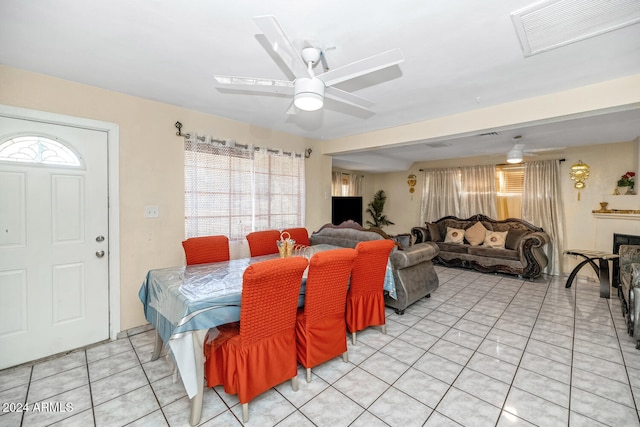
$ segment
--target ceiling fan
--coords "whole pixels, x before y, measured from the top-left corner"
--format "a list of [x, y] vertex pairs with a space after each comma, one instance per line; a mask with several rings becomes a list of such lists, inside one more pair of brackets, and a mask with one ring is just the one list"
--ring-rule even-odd
[[265, 36], [274, 52], [295, 77], [292, 81], [217, 75], [213, 76], [219, 85], [249, 86], [251, 91], [281, 94], [285, 93], [293, 96], [293, 103], [287, 113], [295, 113], [294, 106], [303, 111], [314, 111], [323, 107], [325, 97], [335, 101], [368, 111], [375, 103], [367, 99], [332, 86], [403, 62], [404, 58], [399, 49], [394, 49], [315, 75], [314, 68], [320, 60], [323, 54], [321, 49], [313, 46], [303, 48], [301, 51], [295, 48], [274, 16], [269, 15], [252, 18]]
[[521, 141], [522, 137], [521, 135], [516, 135], [513, 139], [514, 144], [512, 149], [507, 153], [507, 162], [514, 164], [522, 162], [524, 155], [531, 156], [537, 156], [539, 152], [561, 150], [567, 147], [560, 147], [546, 148], [532, 149], [526, 150], [526, 145]]

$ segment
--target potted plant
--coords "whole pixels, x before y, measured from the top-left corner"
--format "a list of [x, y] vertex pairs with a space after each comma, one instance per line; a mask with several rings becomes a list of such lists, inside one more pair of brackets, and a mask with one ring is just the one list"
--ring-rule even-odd
[[635, 182], [634, 181], [635, 173], [630, 171], [629, 171], [622, 175], [621, 177], [617, 182], [617, 186], [620, 187], [627, 187], [626, 194], [633, 194], [634, 186]]
[[382, 190], [380, 190], [375, 193], [373, 200], [368, 205], [366, 212], [372, 216], [373, 221], [366, 221], [367, 225], [379, 228], [382, 228], [386, 225], [393, 225], [394, 223], [389, 220], [385, 214], [383, 214], [384, 205], [386, 201], [386, 193]]

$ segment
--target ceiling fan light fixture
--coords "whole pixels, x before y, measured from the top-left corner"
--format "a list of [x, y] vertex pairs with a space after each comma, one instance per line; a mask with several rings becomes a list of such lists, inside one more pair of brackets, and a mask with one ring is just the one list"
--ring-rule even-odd
[[305, 111], [315, 111], [323, 107], [325, 85], [324, 82], [316, 78], [297, 78], [294, 83], [294, 89], [295, 93], [294, 98], [294, 105], [298, 108]]
[[518, 148], [512, 148], [507, 154], [507, 162], [510, 163], [514, 164], [522, 162], [523, 158], [523, 150]]

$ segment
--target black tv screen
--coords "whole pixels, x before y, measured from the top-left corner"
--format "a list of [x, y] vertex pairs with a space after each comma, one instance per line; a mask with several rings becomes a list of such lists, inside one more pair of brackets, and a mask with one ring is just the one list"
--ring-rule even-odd
[[332, 197], [332, 224], [338, 225], [347, 220], [353, 220], [362, 226], [362, 197], [336, 197]]

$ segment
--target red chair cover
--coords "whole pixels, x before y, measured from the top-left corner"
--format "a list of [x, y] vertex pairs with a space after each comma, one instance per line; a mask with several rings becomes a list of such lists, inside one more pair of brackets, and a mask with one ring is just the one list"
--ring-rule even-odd
[[226, 261], [230, 259], [229, 250], [229, 242], [227, 237], [222, 235], [216, 236], [207, 236], [190, 238], [182, 242], [186, 258], [186, 264], [190, 265], [217, 262]]
[[347, 351], [346, 337], [345, 310], [346, 297], [352, 265], [357, 253], [354, 249], [338, 249], [316, 253], [310, 261], [306, 285], [304, 309], [298, 309], [296, 328], [296, 339], [297, 359], [306, 368], [311, 368], [342, 354]]
[[293, 228], [285, 229], [281, 232], [286, 232], [290, 234], [291, 239], [295, 240], [296, 245], [310, 246], [310, 242], [308, 232], [306, 228], [300, 227], [298, 228]]
[[385, 324], [385, 309], [383, 288], [388, 259], [391, 251], [395, 245], [393, 241], [384, 239], [357, 243], [356, 249], [358, 253], [353, 265], [349, 290], [347, 295], [346, 318], [347, 326], [350, 332], [357, 332], [369, 326], [379, 326]]
[[249, 245], [250, 253], [252, 257], [277, 253], [279, 252], [276, 241], [280, 240], [280, 232], [276, 230], [268, 230], [264, 231], [251, 232], [246, 237]]
[[223, 385], [226, 393], [238, 395], [240, 403], [247, 403], [256, 396], [276, 385], [297, 376], [297, 366], [295, 354], [295, 326], [299, 292], [303, 274], [308, 264], [307, 259], [300, 257], [291, 257], [265, 261], [249, 265], [243, 276], [243, 288], [239, 327], [237, 323], [220, 326], [218, 337], [213, 329], [207, 335], [204, 348], [205, 358], [205, 373], [209, 387]]

